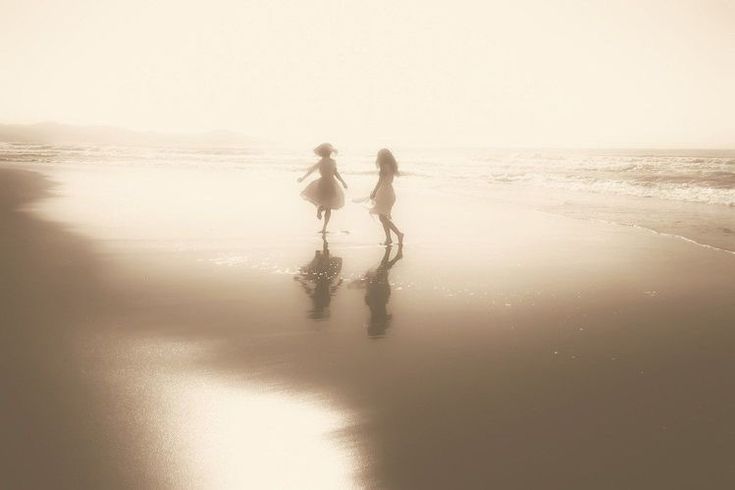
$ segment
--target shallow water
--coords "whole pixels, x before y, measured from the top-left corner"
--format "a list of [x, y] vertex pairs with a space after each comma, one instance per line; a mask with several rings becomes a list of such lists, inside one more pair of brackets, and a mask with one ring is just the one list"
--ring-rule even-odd
[[[448, 194], [500, 200], [577, 218], [599, 220], [640, 227], [685, 238], [694, 242], [735, 252], [735, 150], [551, 150], [415, 149], [396, 150], [403, 174], [398, 184], [404, 188], [436, 192], [439, 200]], [[232, 179], [255, 178], [264, 184], [263, 200], [276, 209], [300, 189], [289, 185], [314, 160], [308, 151], [287, 149], [219, 148], [186, 148], [24, 145], [2, 143], [0, 147], [0, 162], [46, 169], [108, 169], [120, 171], [151, 170], [165, 183], [165, 169], [229, 173]], [[348, 150], [338, 156], [340, 171], [353, 186], [348, 196], [356, 200], [366, 197], [370, 192], [375, 172], [372, 153]], [[187, 192], [207, 192], [206, 188], [192, 187]]]

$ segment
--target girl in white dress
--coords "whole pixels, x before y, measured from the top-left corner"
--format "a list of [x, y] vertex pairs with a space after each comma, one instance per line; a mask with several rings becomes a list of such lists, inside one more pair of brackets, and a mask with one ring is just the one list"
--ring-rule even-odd
[[332, 159], [332, 154], [336, 153], [336, 149], [329, 143], [324, 143], [314, 148], [314, 153], [321, 157], [319, 161], [307, 170], [306, 174], [297, 181], [301, 182], [313, 172], [318, 169], [320, 174], [320, 178], [310, 183], [301, 194], [303, 198], [313, 203], [317, 208], [317, 218], [321, 219], [324, 213], [324, 221], [322, 233], [326, 233], [326, 228], [331, 216], [331, 209], [341, 209], [344, 205], [344, 194], [337, 182], [338, 180], [346, 190], [347, 186], [337, 170], [335, 160]]
[[393, 222], [391, 216], [391, 211], [396, 199], [393, 184], [394, 177], [398, 174], [398, 168], [396, 160], [390, 150], [384, 148], [377, 153], [376, 165], [379, 169], [379, 179], [375, 187], [370, 196], [373, 201], [373, 206], [370, 212], [378, 215], [383, 226], [386, 237], [385, 244], [390, 244], [392, 241], [390, 232], [394, 231], [399, 243], [403, 243], [404, 234], [399, 230]]

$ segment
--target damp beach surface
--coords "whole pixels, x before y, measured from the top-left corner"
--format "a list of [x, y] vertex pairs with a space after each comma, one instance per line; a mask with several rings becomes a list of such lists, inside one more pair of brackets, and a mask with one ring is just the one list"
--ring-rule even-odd
[[[409, 176], [396, 179], [395, 221], [407, 233], [404, 247], [382, 248], [380, 225], [361, 202], [375, 178], [369, 165], [364, 173], [343, 173], [350, 187], [345, 208], [334, 213], [325, 243], [312, 206], [298, 197], [297, 173], [289, 170], [112, 166], [16, 166], [0, 169], [3, 316], [2, 369], [5, 454], [0, 469], [12, 488], [422, 488], [584, 489], [727, 488], [735, 484], [732, 382], [735, 309], [735, 257], [724, 240], [714, 246], [651, 227], [626, 225], [568, 210], [579, 196], [565, 189], [565, 212], [499, 192], [459, 192]], [[732, 209], [724, 206], [710, 217], [725, 228]]]

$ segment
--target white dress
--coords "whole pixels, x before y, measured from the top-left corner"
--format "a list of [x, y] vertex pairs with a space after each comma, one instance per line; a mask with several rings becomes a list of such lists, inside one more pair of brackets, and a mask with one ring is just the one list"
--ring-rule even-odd
[[394, 174], [391, 172], [383, 172], [381, 169], [380, 176], [382, 181], [376, 192], [373, 202], [373, 208], [369, 211], [373, 214], [382, 215], [389, 217], [391, 216], [391, 211], [396, 199], [395, 192], [393, 186]]
[[318, 162], [318, 169], [321, 177], [307, 185], [301, 194], [303, 198], [311, 202], [318, 207], [322, 207], [326, 209], [338, 209], [344, 207], [344, 194], [335, 176], [336, 170], [336, 162], [331, 159], [323, 159]]

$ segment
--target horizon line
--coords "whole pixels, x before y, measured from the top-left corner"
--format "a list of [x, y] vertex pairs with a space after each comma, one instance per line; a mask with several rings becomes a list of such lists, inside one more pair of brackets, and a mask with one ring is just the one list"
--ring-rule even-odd
[[[735, 151], [735, 146], [705, 145], [701, 146], [691, 145], [650, 145], [646, 144], [610, 145], [527, 145], [523, 144], [517, 145], [510, 144], [500, 145], [480, 143], [449, 143], [443, 144], [405, 143], [407, 144], [390, 145], [398, 148], [413, 149], [423, 148], [442, 149], [525, 150], [579, 151], [583, 150], [610, 151], [648, 150], [653, 151], [677, 150], [682, 151]], [[307, 143], [302, 143], [301, 138], [287, 141], [252, 135], [242, 130], [221, 127], [205, 129], [141, 129], [107, 123], [71, 123], [52, 120], [42, 120], [34, 122], [8, 122], [0, 121], [0, 126], [24, 126], [28, 127], [46, 125], [55, 125], [81, 129], [91, 129], [96, 128], [166, 136], [187, 136], [204, 135], [214, 133], [227, 133], [255, 140], [262, 144], [269, 144], [275, 146], [300, 146]], [[369, 146], [363, 144], [339, 145], [345, 147], [358, 147]], [[1, 143], [20, 144], [29, 142], [20, 142], [0, 140]], [[63, 142], [58, 146], [64, 146]]]

